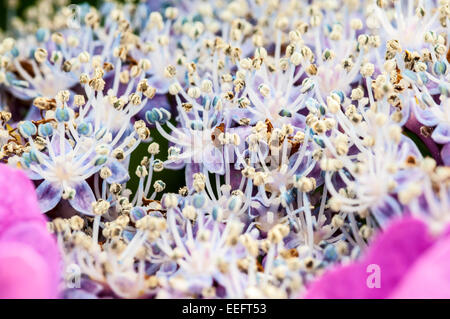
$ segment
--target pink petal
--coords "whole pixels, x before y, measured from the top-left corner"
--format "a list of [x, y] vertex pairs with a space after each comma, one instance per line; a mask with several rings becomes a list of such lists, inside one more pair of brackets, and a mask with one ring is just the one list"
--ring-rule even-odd
[[402, 281], [392, 294], [390, 298], [427, 299], [446, 299], [450, 298], [450, 238], [445, 238], [437, 243], [422, 256], [420, 258], [408, 272], [405, 276]]
[[[410, 218], [406, 218], [399, 221], [394, 222], [387, 228], [385, 232], [380, 234], [369, 247], [369, 249], [362, 260], [346, 266], [340, 266], [328, 272], [311, 285], [305, 296], [308, 298], [386, 298], [396, 287], [408, 270], [419, 257], [431, 246], [433, 242], [432, 238], [428, 234], [426, 225], [417, 219]], [[381, 284], [379, 288], [369, 288], [367, 284], [367, 279], [373, 273], [367, 270], [369, 265], [377, 265], [380, 270]]]
[[45, 217], [40, 213], [37, 199], [34, 187], [32, 183], [22, 171], [15, 169], [1, 163], [0, 168], [0, 232], [11, 224], [23, 220], [36, 220], [45, 223]]
[[0, 245], [0, 299], [33, 298], [39, 299], [50, 298], [56, 298], [55, 292], [50, 284], [50, 274], [45, 261], [41, 256], [30, 247], [21, 243], [9, 242], [2, 242]]
[[33, 184], [22, 171], [17, 170], [5, 165], [0, 165], [0, 290], [0, 296], [4, 298], [48, 298], [56, 296], [60, 277], [60, 258], [57, 246], [52, 236], [46, 229], [46, 219], [40, 212], [36, 194]]
[[45, 224], [38, 222], [21, 222], [14, 225], [5, 230], [0, 236], [0, 242], [13, 242], [26, 245], [32, 249], [42, 257], [51, 276], [50, 278], [49, 285], [53, 290], [56, 293], [60, 279], [61, 266], [59, 250], [53, 237], [47, 230]]
[[354, 299], [363, 298], [366, 293], [366, 281], [367, 275], [364, 268], [359, 264], [355, 263], [345, 266], [339, 266], [333, 270], [327, 272], [312, 284], [309, 288], [305, 297], [308, 299]]

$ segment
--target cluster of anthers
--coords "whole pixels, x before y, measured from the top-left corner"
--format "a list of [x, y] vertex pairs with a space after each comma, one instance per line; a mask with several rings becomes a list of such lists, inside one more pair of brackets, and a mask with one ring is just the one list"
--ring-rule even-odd
[[[446, 0], [409, 0], [381, 1], [333, 0], [301, 1], [297, 0], [169, 1], [170, 5], [152, 0], [121, 4], [108, 0], [98, 9], [86, 5], [69, 7], [65, 1], [41, 1], [26, 13], [26, 23], [16, 18], [0, 41], [0, 161], [24, 170], [36, 184], [41, 210], [51, 216], [48, 229], [56, 235], [65, 265], [77, 265], [81, 275], [81, 289], [66, 288], [65, 297], [104, 297], [287, 298], [300, 296], [309, 282], [333, 264], [354, 260], [371, 242], [372, 236], [398, 216], [412, 214], [424, 219], [438, 233], [450, 222], [450, 23], [450, 2]], [[171, 169], [185, 172], [183, 181], [165, 176]], [[165, 188], [179, 189], [178, 193], [167, 192]]]

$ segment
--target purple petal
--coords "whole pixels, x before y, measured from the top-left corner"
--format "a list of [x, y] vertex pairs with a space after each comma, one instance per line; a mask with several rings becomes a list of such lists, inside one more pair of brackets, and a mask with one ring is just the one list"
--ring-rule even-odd
[[391, 196], [386, 196], [384, 200], [378, 206], [373, 208], [373, 215], [381, 227], [386, 227], [390, 223], [397, 217], [401, 215], [402, 209], [399, 203], [396, 199]]
[[252, 127], [250, 126], [241, 126], [239, 127], [227, 129], [227, 133], [228, 132], [231, 134], [237, 134], [239, 137], [241, 141], [240, 146], [239, 144], [239, 149], [241, 152], [245, 150], [245, 141], [247, 138], [251, 133]]
[[[266, 158], [268, 155], [270, 150], [268, 144], [264, 141], [259, 141], [258, 146], [262, 158]], [[245, 156], [249, 156], [249, 152], [247, 149], [244, 154]], [[259, 162], [259, 158], [257, 158], [256, 161], [257, 164]]]
[[233, 190], [235, 190], [239, 188], [241, 181], [243, 177], [241, 170], [237, 170], [232, 167], [230, 169], [230, 183]]
[[404, 105], [402, 109], [401, 110], [402, 118], [400, 122], [398, 122], [398, 125], [403, 126], [408, 122], [410, 118], [412, 113], [411, 111], [411, 107], [410, 103], [405, 103], [402, 105]]
[[27, 114], [25, 120], [36, 121], [40, 120], [41, 119], [40, 110], [36, 107], [31, 107], [31, 108]]
[[207, 147], [203, 155], [203, 164], [209, 172], [218, 174], [223, 175], [225, 172], [225, 168], [224, 164], [223, 155], [220, 150], [214, 147]]
[[[303, 157], [297, 165], [298, 165], [295, 171], [296, 174], [299, 174], [303, 172], [308, 168], [308, 164], [312, 164], [310, 163], [308, 163], [308, 157], [304, 156], [306, 157]], [[300, 152], [296, 152], [291, 156], [289, 158], [288, 168], [291, 169], [293, 168], [299, 158], [300, 154]]]
[[161, 8], [164, 3], [164, 1], [162, 0], [147, 0], [145, 2], [151, 11], [157, 11], [161, 10]]
[[87, 292], [81, 289], [75, 288], [73, 289], [69, 289], [63, 292], [63, 294], [62, 298], [65, 299], [78, 299], [82, 300], [87, 299], [98, 299], [98, 297], [94, 294]]
[[130, 178], [128, 171], [124, 166], [116, 160], [113, 160], [106, 166], [111, 170], [112, 174], [109, 178], [105, 179], [109, 184], [116, 183], [122, 184], [128, 181]]
[[431, 110], [427, 108], [428, 109], [423, 109], [418, 106], [414, 107], [413, 106], [414, 113], [418, 121], [422, 124], [428, 126], [434, 126], [438, 124], [439, 120]]
[[450, 143], [447, 143], [442, 149], [441, 153], [442, 159], [444, 163], [446, 166], [450, 166]]
[[239, 108], [235, 110], [233, 108], [233, 111], [231, 115], [232, 120], [236, 122], [237, 124], [242, 118], [246, 118], [250, 119], [250, 124], [254, 125], [257, 121], [262, 119], [263, 117], [263, 115], [256, 115], [252, 112], [245, 108]]
[[10, 87], [8, 88], [12, 95], [16, 97], [17, 99], [27, 101], [32, 99], [36, 97], [38, 94], [35, 90], [31, 89], [22, 89], [15, 87]]
[[52, 209], [58, 204], [61, 199], [62, 193], [62, 188], [49, 182], [44, 180], [39, 186], [36, 190], [37, 195], [39, 202], [39, 206], [42, 213], [46, 213]]
[[83, 181], [82, 183], [75, 185], [74, 190], [75, 188], [76, 194], [74, 199], [68, 201], [74, 209], [81, 213], [86, 215], [93, 216], [92, 209], [92, 203], [96, 201], [96, 199], [92, 190], [86, 181]]
[[409, 137], [402, 135], [401, 140], [399, 144], [399, 149], [400, 147], [401, 152], [397, 153], [401, 156], [396, 157], [399, 162], [404, 162], [407, 158], [407, 157], [411, 155], [415, 157], [417, 159], [422, 159], [422, 155], [416, 144], [412, 141]]
[[306, 118], [304, 115], [297, 113], [293, 115], [293, 119], [292, 119], [291, 123], [294, 127], [304, 129], [306, 126]]
[[[186, 164], [184, 160], [177, 160], [179, 161], [169, 162], [165, 162], [164, 164], [164, 168], [172, 170], [179, 170], [183, 168]], [[188, 163], [187, 165], [189, 165]]]
[[170, 82], [160, 78], [158, 76], [154, 76], [149, 79], [148, 80], [149, 85], [153, 86], [156, 90], [157, 90], [158, 94], [163, 94], [167, 93], [170, 85]]
[[192, 189], [193, 185], [193, 175], [200, 172], [200, 165], [198, 164], [186, 164], [186, 169], [185, 173], [186, 179], [186, 186], [190, 189]]
[[38, 173], [36, 173], [36, 172], [29, 169], [25, 171], [25, 172], [27, 176], [30, 180], [34, 180], [36, 181], [41, 180], [44, 178]]
[[433, 140], [437, 143], [441, 144], [445, 144], [450, 143], [450, 124], [440, 123], [434, 130], [431, 136]]

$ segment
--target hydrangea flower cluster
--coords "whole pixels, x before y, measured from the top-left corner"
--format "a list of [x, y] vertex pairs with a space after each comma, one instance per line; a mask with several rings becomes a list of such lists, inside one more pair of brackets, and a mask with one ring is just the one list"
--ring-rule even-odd
[[[98, 9], [87, 4], [75, 6], [65, 1], [41, 0], [27, 12], [26, 22], [14, 17], [9, 31], [0, 37], [0, 160], [24, 171], [35, 184], [40, 210], [50, 218], [48, 229], [55, 235], [65, 266], [76, 265], [81, 271], [80, 287], [65, 287], [60, 295], [69, 298], [293, 298], [306, 295], [312, 282], [333, 266], [353, 262], [371, 248], [372, 238], [402, 217], [420, 219], [431, 234], [442, 236], [450, 222], [450, 2], [446, 0], [413, 1], [297, 0], [138, 1], [105, 1]], [[169, 171], [182, 171], [183, 179], [167, 177]], [[316, 289], [309, 295], [327, 296]]]

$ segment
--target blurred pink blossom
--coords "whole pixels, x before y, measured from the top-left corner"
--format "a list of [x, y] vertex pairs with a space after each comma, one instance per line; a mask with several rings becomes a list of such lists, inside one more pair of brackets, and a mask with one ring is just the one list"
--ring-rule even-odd
[[[448, 232], [437, 238], [431, 236], [426, 225], [418, 219], [408, 217], [401, 220], [393, 222], [384, 232], [379, 234], [366, 252], [362, 259], [347, 265], [340, 265], [328, 271], [309, 286], [305, 297], [313, 299], [364, 299], [373, 298], [377, 299], [388, 298], [400, 299], [407, 298], [450, 298], [450, 237]], [[379, 275], [378, 285], [373, 285], [373, 275]], [[375, 274], [375, 269], [379, 269], [379, 274]]]
[[13, 298], [56, 298], [58, 294], [58, 287], [60, 279], [60, 257], [56, 243], [53, 237], [46, 229], [46, 218], [40, 211], [34, 187], [31, 181], [20, 171], [1, 164], [0, 169], [0, 290], [0, 298], [6, 299]]

